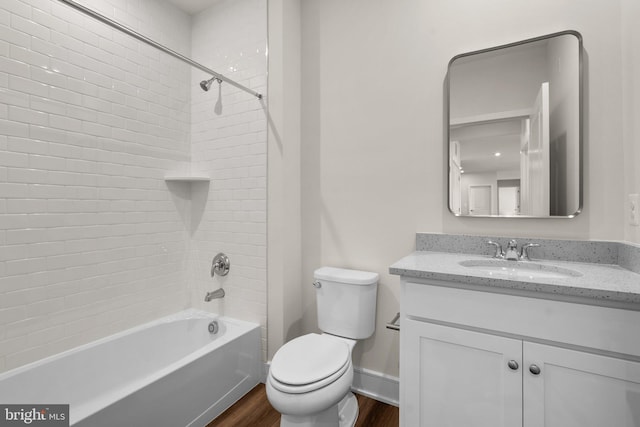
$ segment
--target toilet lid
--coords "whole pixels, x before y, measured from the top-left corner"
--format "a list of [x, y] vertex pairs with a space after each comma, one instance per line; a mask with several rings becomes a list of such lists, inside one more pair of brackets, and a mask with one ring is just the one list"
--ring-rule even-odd
[[270, 375], [281, 383], [296, 386], [301, 386], [318, 382], [333, 375], [349, 363], [350, 355], [349, 347], [345, 342], [328, 336], [312, 333], [297, 338], [287, 343], [276, 352], [270, 367]]

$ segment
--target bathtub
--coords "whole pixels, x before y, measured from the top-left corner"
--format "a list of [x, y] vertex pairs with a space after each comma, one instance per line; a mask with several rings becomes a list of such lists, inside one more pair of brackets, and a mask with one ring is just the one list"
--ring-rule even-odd
[[[70, 426], [81, 427], [146, 426], [163, 427], [204, 426], [255, 386], [261, 380], [261, 341], [259, 325], [191, 309], [139, 326], [7, 372], [0, 375], [0, 404], [70, 404]], [[215, 319], [219, 327], [216, 334], [209, 333], [208, 326]]]

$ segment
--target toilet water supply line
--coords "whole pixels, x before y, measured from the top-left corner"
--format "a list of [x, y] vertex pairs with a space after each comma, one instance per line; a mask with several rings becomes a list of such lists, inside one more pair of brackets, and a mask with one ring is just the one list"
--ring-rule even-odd
[[252, 90], [243, 85], [238, 83], [183, 55], [137, 32], [132, 29], [117, 22], [95, 11], [80, 4], [73, 0], [57, 0], [83, 13], [128, 35], [138, 40], [164, 52], [175, 58], [180, 60], [213, 76], [213, 78], [219, 81], [223, 81], [260, 99], [264, 98], [262, 94]]

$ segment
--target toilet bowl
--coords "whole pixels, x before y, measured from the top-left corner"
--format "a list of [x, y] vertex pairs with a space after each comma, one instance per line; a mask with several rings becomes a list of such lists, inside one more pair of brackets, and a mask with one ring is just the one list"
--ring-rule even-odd
[[353, 270], [324, 267], [314, 272], [317, 299], [319, 327], [326, 333], [321, 334], [311, 333], [294, 339], [282, 346], [273, 357], [267, 378], [266, 387], [268, 400], [281, 415], [280, 427], [353, 427], [358, 415], [357, 399], [350, 391], [353, 379], [352, 351], [358, 340], [371, 336], [375, 328], [375, 306], [378, 274]]
[[355, 398], [350, 391], [353, 380], [353, 367], [351, 357], [351, 351], [356, 341], [324, 334], [320, 335], [313, 333], [294, 339], [278, 350], [272, 361], [266, 383], [267, 395], [272, 406], [282, 414], [280, 426], [335, 426], [353, 426], [357, 417], [357, 403], [349, 402], [349, 394]]

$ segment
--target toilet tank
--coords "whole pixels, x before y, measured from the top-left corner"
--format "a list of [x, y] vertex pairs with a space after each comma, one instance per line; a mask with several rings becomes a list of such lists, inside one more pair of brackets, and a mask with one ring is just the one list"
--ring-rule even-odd
[[315, 270], [314, 275], [316, 289], [318, 326], [325, 333], [353, 339], [364, 339], [370, 337], [375, 332], [375, 325], [378, 273], [329, 267], [323, 267]]

